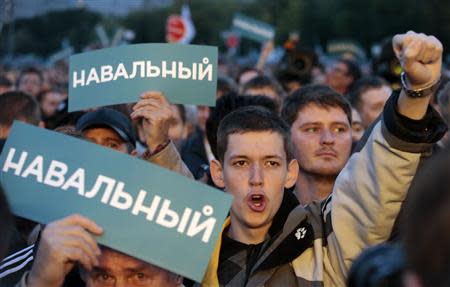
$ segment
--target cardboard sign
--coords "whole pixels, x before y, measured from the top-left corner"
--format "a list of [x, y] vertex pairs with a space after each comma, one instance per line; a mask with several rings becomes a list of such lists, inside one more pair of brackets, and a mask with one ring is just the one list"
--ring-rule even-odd
[[100, 106], [137, 102], [141, 93], [148, 91], [161, 91], [168, 99], [172, 103], [214, 106], [216, 96], [218, 52], [217, 47], [207, 46], [164, 44], [138, 44], [105, 49], [70, 56], [69, 87], [69, 111], [73, 111]]
[[92, 219], [104, 229], [104, 234], [96, 239], [99, 243], [196, 281], [201, 281], [231, 202], [231, 196], [227, 194], [145, 161], [86, 141], [32, 126], [19, 122], [15, 122], [0, 158], [1, 173], [0, 178], [14, 214], [42, 223], [47, 223], [77, 213]]
[[263, 43], [273, 39], [275, 35], [275, 31], [274, 27], [268, 24], [243, 15], [238, 13], [233, 17], [233, 30], [239, 33], [243, 37], [244, 37]]

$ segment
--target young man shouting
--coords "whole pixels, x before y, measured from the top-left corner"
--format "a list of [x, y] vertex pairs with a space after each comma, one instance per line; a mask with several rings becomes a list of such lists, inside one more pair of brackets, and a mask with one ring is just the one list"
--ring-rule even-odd
[[225, 225], [203, 281], [205, 286], [344, 286], [348, 270], [355, 257], [365, 248], [388, 239], [394, 222], [423, 154], [429, 151], [433, 142], [438, 141], [446, 131], [446, 127], [433, 110], [428, 108], [429, 100], [439, 82], [442, 58], [442, 45], [436, 38], [411, 32], [393, 37], [394, 50], [404, 70], [402, 91], [392, 95], [385, 107], [382, 120], [375, 126], [367, 142], [360, 152], [354, 154], [336, 179], [332, 195], [324, 202], [311, 204], [305, 207], [298, 206], [293, 195], [283, 194], [283, 189], [294, 184], [298, 169], [289, 147], [289, 129], [279, 118], [260, 108], [249, 108], [235, 111], [224, 118], [218, 129], [218, 160], [211, 163], [212, 178], [216, 184], [235, 196], [229, 218]]

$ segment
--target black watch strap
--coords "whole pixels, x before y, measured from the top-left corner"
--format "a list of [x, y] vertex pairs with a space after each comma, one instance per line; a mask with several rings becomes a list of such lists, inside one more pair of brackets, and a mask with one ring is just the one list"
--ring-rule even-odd
[[414, 98], [418, 98], [425, 97], [435, 92], [437, 89], [440, 83], [440, 77], [438, 80], [431, 84], [423, 88], [418, 89], [414, 90], [409, 88], [407, 82], [407, 77], [405, 72], [401, 72], [401, 82], [402, 88], [405, 92], [407, 96]]

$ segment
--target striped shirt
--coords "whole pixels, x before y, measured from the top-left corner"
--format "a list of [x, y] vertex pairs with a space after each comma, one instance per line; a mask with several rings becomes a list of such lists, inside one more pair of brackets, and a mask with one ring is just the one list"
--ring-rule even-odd
[[20, 281], [22, 274], [31, 269], [32, 264], [34, 257], [34, 249], [35, 245], [33, 244], [10, 255], [4, 259], [0, 263], [0, 286], [13, 286]]

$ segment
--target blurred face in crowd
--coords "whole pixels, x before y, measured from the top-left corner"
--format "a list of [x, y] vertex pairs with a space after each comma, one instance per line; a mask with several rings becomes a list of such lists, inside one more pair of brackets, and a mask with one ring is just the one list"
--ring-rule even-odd
[[197, 114], [198, 124], [203, 133], [204, 132], [206, 131], [206, 122], [209, 116], [210, 112], [210, 108], [207, 106], [198, 106], [197, 109]]
[[28, 94], [34, 97], [36, 97], [40, 91], [42, 86], [42, 83], [40, 78], [38, 74], [34, 73], [27, 73], [22, 76], [17, 89]]
[[384, 105], [390, 96], [392, 92], [391, 88], [387, 86], [383, 86], [379, 88], [373, 88], [369, 89], [363, 93], [361, 95], [359, 106], [359, 111], [361, 116], [362, 124], [366, 129], [381, 113], [383, 111]]
[[[88, 128], [83, 131], [83, 136], [87, 139], [97, 144], [101, 145], [105, 147], [110, 148], [123, 153], [129, 153], [128, 147], [126, 142], [121, 138], [117, 132], [110, 128], [105, 126], [97, 126], [95, 127]], [[134, 155], [135, 151], [133, 150], [130, 155]]]
[[323, 70], [320, 67], [314, 66], [311, 72], [312, 78], [312, 83], [319, 84], [324, 84], [326, 80], [326, 76]]
[[181, 277], [170, 272], [124, 254], [107, 248], [103, 248], [102, 253], [99, 258], [99, 265], [89, 272], [86, 272], [82, 275], [87, 287], [172, 287], [181, 286], [182, 281]]
[[365, 130], [362, 124], [361, 118], [358, 112], [355, 108], [352, 108], [352, 125], [351, 123], [352, 131], [352, 141], [355, 142], [359, 141], [363, 135]]
[[309, 174], [321, 176], [336, 176], [344, 166], [350, 154], [352, 144], [351, 127], [345, 112], [340, 107], [329, 107], [325, 108], [314, 104], [308, 104], [299, 111], [296, 119], [291, 127], [291, 137], [294, 144], [295, 155], [299, 163], [300, 171]]
[[221, 187], [234, 196], [231, 209], [232, 230], [263, 230], [267, 231], [271, 224], [273, 219], [281, 204], [285, 187], [290, 187], [295, 183], [298, 172], [297, 162], [293, 159], [288, 165], [282, 137], [279, 133], [268, 131], [250, 132], [232, 134], [228, 135], [228, 145], [224, 157], [223, 163], [213, 160], [211, 166], [211, 171], [215, 184]]
[[50, 117], [54, 115], [56, 112], [62, 100], [62, 96], [60, 93], [56, 92], [48, 92], [44, 94], [42, 99], [40, 103], [40, 106], [43, 113], [46, 117]]
[[170, 139], [175, 142], [183, 140], [185, 136], [185, 126], [178, 108], [176, 105], [171, 105], [172, 113], [172, 117], [170, 121], [169, 136]]
[[348, 74], [349, 70], [346, 64], [342, 62], [336, 62], [336, 63], [332, 65], [328, 70], [327, 68], [326, 77], [326, 84], [328, 85], [335, 90], [341, 93], [345, 92], [348, 87], [349, 87], [353, 80], [352, 76]]

